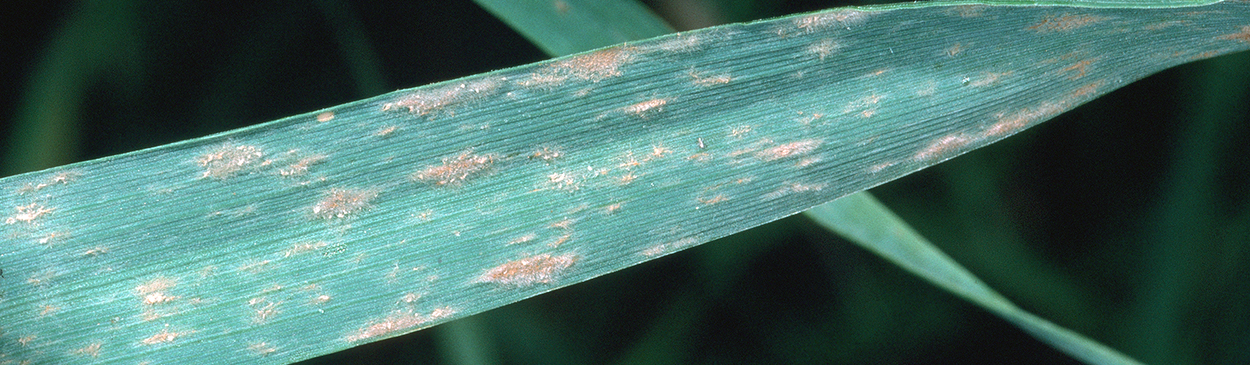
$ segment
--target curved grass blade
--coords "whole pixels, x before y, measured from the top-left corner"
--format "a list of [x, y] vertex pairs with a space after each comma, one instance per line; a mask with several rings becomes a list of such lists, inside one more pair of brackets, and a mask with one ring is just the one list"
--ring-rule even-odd
[[[530, 0], [506, 1], [478, 0], [477, 3], [516, 30], [549, 55], [562, 56], [604, 47], [616, 44], [654, 37], [675, 31], [639, 2], [630, 0], [579, 1], [548, 1]], [[586, 24], [594, 24], [589, 29]]]
[[1043, 7], [948, 6], [845, 9], [689, 32], [399, 92], [214, 136], [3, 179], [4, 292], [0, 292], [0, 352], [10, 360], [56, 363], [117, 362], [288, 362], [394, 336], [533, 296], [758, 225], [890, 180], [1006, 136], [1145, 75], [1176, 64], [1247, 48], [1245, 24], [1250, 4], [1229, 1], [1205, 7], [1161, 10]]
[[804, 213], [816, 222], [874, 253], [929, 281], [934, 284], [986, 309], [1015, 324], [1027, 332], [1061, 351], [1090, 364], [1138, 364], [1140, 363], [1106, 346], [1045, 320], [1019, 308], [993, 290], [917, 233], [905, 222], [890, 212], [878, 201], [870, 196], [855, 194], [816, 207]]

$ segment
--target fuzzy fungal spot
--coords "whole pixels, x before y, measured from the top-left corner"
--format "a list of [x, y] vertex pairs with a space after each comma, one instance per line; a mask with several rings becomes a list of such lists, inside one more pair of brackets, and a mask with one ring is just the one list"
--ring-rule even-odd
[[302, 176], [307, 174], [309, 169], [312, 165], [320, 163], [327, 159], [327, 155], [318, 154], [304, 157], [284, 167], [278, 169], [279, 175], [286, 177]]
[[955, 6], [950, 8], [946, 13], [965, 18], [982, 17], [987, 7], [984, 5], [962, 5], [960, 6]]
[[40, 218], [49, 213], [53, 212], [56, 208], [48, 208], [36, 203], [32, 203], [28, 205], [15, 207], [16, 213], [13, 215], [5, 219], [5, 224], [14, 224], [19, 222], [24, 223], [30, 223]]
[[81, 256], [86, 257], [94, 257], [103, 255], [109, 253], [109, 248], [102, 246], [97, 246], [87, 250], [82, 253]]
[[1239, 32], [1223, 35], [1216, 38], [1224, 40], [1232, 40], [1239, 41], [1250, 44], [1250, 25], [1241, 27]]
[[635, 48], [624, 46], [611, 48], [558, 61], [547, 66], [518, 82], [521, 86], [532, 87], [553, 87], [563, 83], [571, 78], [585, 81], [598, 82], [605, 79], [622, 75], [620, 68], [634, 59]]
[[496, 162], [497, 158], [494, 154], [475, 155], [468, 151], [453, 157], [442, 158], [442, 165], [428, 166], [414, 175], [412, 179], [440, 186], [457, 185], [470, 178], [485, 172]]
[[154, 345], [173, 342], [179, 337], [188, 335], [195, 331], [179, 332], [170, 331], [167, 323], [162, 331], [152, 336], [145, 338], [140, 342], [146, 345]]
[[93, 358], [98, 358], [102, 344], [101, 342], [94, 342], [84, 347], [73, 350], [71, 353], [75, 355], [85, 356], [89, 356]]
[[236, 270], [240, 272], [245, 272], [255, 274], [262, 272], [267, 269], [272, 262], [272, 260], [249, 260], [249, 261], [238, 266]]
[[794, 193], [816, 192], [824, 189], [828, 185], [823, 183], [819, 184], [788, 183], [777, 189], [764, 195], [764, 200], [773, 200]]
[[263, 298], [252, 298], [249, 302], [249, 307], [252, 317], [252, 322], [259, 324], [267, 322], [271, 318], [281, 312], [277, 307], [282, 302], [274, 302], [262, 297]]
[[698, 197], [698, 202], [704, 205], [713, 205], [719, 203], [724, 202], [730, 199], [723, 194], [718, 194], [710, 198]]
[[225, 179], [236, 175], [246, 169], [253, 168], [259, 163], [264, 156], [264, 152], [259, 147], [248, 145], [238, 145], [228, 142], [213, 148], [208, 152], [196, 158], [196, 163], [205, 169], [201, 177], [217, 179]]
[[541, 254], [505, 263], [488, 270], [475, 279], [473, 283], [488, 283], [514, 287], [524, 287], [539, 284], [548, 284], [552, 282], [579, 259], [577, 255], [571, 253], [558, 256], [553, 256], [549, 254]]
[[630, 105], [622, 108], [623, 112], [644, 118], [652, 114], [662, 111], [664, 106], [672, 99], [664, 98], [658, 98], [645, 101]]
[[706, 75], [698, 73], [692, 70], [688, 72], [688, 75], [696, 86], [702, 86], [706, 87], [727, 84], [732, 81], [732, 77], [724, 74], [712, 75]]
[[76, 171], [64, 171], [56, 174], [39, 183], [28, 183], [15, 191], [19, 194], [32, 193], [54, 185], [63, 185], [67, 184], [71, 181], [77, 180], [82, 174]]
[[576, 222], [576, 220], [571, 218], [566, 217], [558, 221], [552, 223], [547, 226], [547, 228], [556, 229], [567, 230], [572, 229], [572, 227]]
[[278, 350], [273, 346], [264, 341], [261, 342], [254, 343], [247, 345], [247, 350], [257, 356], [266, 357]]
[[732, 127], [728, 135], [729, 137], [737, 139], [741, 139], [752, 131], [752, 126], [738, 126], [736, 127]]
[[664, 243], [650, 247], [642, 251], [643, 256], [653, 257], [673, 252], [699, 244], [699, 239], [692, 237], [687, 237], [676, 241]]
[[393, 335], [409, 330], [421, 325], [447, 318], [455, 314], [455, 310], [445, 307], [432, 310], [429, 315], [422, 315], [418, 313], [400, 312], [393, 313], [385, 318], [374, 321], [364, 327], [345, 337], [346, 342], [355, 342], [367, 339]]
[[667, 53], [685, 53], [695, 51], [700, 49], [704, 40], [699, 35], [683, 34], [679, 34], [668, 38], [663, 42], [648, 47], [647, 51], [658, 50]]
[[391, 136], [394, 132], [398, 130], [398, 126], [389, 125], [391, 126], [385, 126], [379, 129], [372, 134], [376, 137], [380, 137], [382, 138]]
[[972, 87], [983, 87], [996, 85], [1004, 78], [1011, 76], [1014, 72], [1009, 71], [1000, 73], [988, 72], [983, 73], [974, 78], [965, 78], [963, 81], [964, 84]]
[[530, 154], [530, 158], [540, 160], [546, 162], [551, 162], [560, 158], [564, 156], [564, 152], [557, 148], [544, 146], [537, 149], [534, 152]]
[[584, 179], [578, 174], [573, 172], [557, 172], [546, 175], [546, 178], [543, 183], [545, 187], [541, 190], [557, 190], [571, 192], [579, 190]]
[[1061, 73], [1070, 73], [1069, 80], [1075, 80], [1085, 76], [1087, 68], [1092, 64], [1094, 60], [1082, 60], [1060, 70]]
[[328, 122], [334, 120], [336, 116], [334, 112], [331, 111], [328, 111], [317, 114], [315, 118], [319, 122]]
[[560, 0], [556, 0], [552, 4], [557, 13], [562, 15], [567, 14], [570, 9], [570, 5], [566, 1]]
[[623, 203], [615, 203], [604, 207], [604, 214], [607, 215], [612, 215], [619, 211], [623, 206]]
[[1052, 15], [1048, 15], [1037, 23], [1025, 29], [1041, 33], [1070, 31], [1081, 28], [1106, 20], [1108, 18], [1099, 16], [1087, 15], [1081, 15], [1063, 14], [1058, 16]]
[[959, 43], [950, 46], [944, 49], [944, 54], [949, 57], [955, 57], [961, 53], [965, 50], [965, 46]]
[[319, 218], [324, 219], [344, 218], [348, 216], [368, 208], [371, 206], [370, 201], [377, 197], [378, 193], [376, 189], [333, 188], [324, 193], [322, 198], [315, 203], [311, 208], [313, 215]]
[[671, 149], [667, 148], [661, 144], [656, 144], [651, 147], [652, 149], [651, 153], [647, 156], [646, 160], [659, 159], [665, 157], [665, 155], [674, 153]]
[[810, 45], [806, 48], [805, 52], [810, 55], [817, 57], [820, 61], [824, 61], [828, 57], [837, 53], [841, 46], [838, 42], [832, 39], [824, 39]]
[[759, 159], [766, 161], [771, 161], [796, 156], [807, 154], [817, 149], [823, 142], [815, 139], [808, 139], [780, 145], [757, 152], [756, 155]]
[[863, 23], [867, 17], [866, 13], [853, 10], [839, 10], [835, 11], [814, 14], [794, 19], [793, 26], [798, 29], [800, 33], [807, 34], [837, 29], [851, 29], [851, 27], [859, 25]]
[[459, 83], [431, 88], [424, 88], [416, 90], [406, 95], [398, 97], [395, 101], [383, 104], [382, 111], [406, 109], [412, 114], [425, 115], [442, 110], [449, 106], [484, 99], [495, 94], [500, 84], [503, 79], [487, 78], [480, 78]]
[[20, 345], [24, 347], [29, 346], [29, 344], [37, 339], [37, 335], [25, 335], [27, 336], [20, 337], [17, 341]]
[[566, 243], [572, 238], [572, 234], [565, 234], [560, 236], [553, 239], [546, 244], [547, 247], [552, 248], [557, 248]]
[[935, 141], [915, 155], [915, 159], [925, 161], [933, 160], [949, 156], [970, 144], [974, 140], [963, 134], [953, 134], [942, 137]]
[[526, 234], [513, 239], [505, 244], [510, 245], [520, 244], [532, 241], [537, 238], [536, 234], [532, 233]]
[[310, 253], [326, 247], [328, 243], [324, 241], [319, 241], [315, 242], [308, 242], [295, 244], [290, 248], [285, 251], [283, 257], [289, 257], [306, 253]]
[[640, 176], [631, 171], [615, 177], [616, 181], [621, 185], [628, 185], [636, 180]]
[[995, 137], [1011, 134], [1019, 131], [1034, 123], [1059, 114], [1063, 112], [1064, 106], [1053, 103], [1046, 103], [1033, 108], [1027, 108], [1018, 112], [1008, 114], [1006, 113], [1000, 113], [996, 116], [997, 122], [984, 133], [988, 136]]

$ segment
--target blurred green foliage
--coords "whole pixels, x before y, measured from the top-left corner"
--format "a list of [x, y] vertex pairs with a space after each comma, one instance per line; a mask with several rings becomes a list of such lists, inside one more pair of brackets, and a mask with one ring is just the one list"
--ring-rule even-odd
[[[872, 190], [878, 197], [942, 249], [1022, 307], [1148, 363], [1250, 364], [1250, 248], [1250, 127], [1250, 54], [1242, 53], [1175, 68], [1129, 86], [1007, 140]], [[546, 56], [472, 2], [320, 1], [203, 2], [140, 0], [87, 0], [78, 2], [41, 2], [39, 8], [5, 3], [7, 48], [0, 73], [5, 149], [0, 165], [6, 175], [121, 153], [246, 126], [394, 90], [541, 60]], [[436, 328], [314, 359], [307, 363], [777, 363], [1070, 363], [1075, 362], [1007, 323], [814, 226], [802, 217], [794, 217], [574, 286]], [[659, 0], [646, 3], [681, 29], [774, 16], [850, 4], [825, 1], [742, 0]]]

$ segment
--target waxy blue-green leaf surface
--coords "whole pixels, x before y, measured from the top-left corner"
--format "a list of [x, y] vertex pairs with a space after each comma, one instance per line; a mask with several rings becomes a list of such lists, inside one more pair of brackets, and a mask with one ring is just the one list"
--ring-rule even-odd
[[44, 363], [168, 362], [290, 362], [401, 334], [533, 296], [767, 222], [898, 177], [1007, 136], [1108, 91], [1172, 65], [1247, 48], [1249, 7], [1242, 1], [1174, 9], [1116, 9], [1065, 7], [1004, 7], [975, 5], [839, 10], [689, 32], [394, 93], [210, 137], [3, 179], [4, 286], [0, 296], [0, 353], [8, 360]]

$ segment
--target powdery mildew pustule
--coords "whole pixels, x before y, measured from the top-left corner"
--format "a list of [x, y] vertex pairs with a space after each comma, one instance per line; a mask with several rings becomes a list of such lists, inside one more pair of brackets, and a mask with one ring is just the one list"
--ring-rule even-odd
[[472, 281], [475, 283], [487, 283], [513, 287], [525, 287], [540, 284], [549, 284], [553, 282], [580, 258], [575, 254], [570, 253], [556, 256], [548, 254], [541, 254], [505, 263], [488, 270]]
[[141, 343], [145, 345], [155, 345], [159, 344], [170, 343], [174, 341], [178, 338], [184, 336], [194, 333], [194, 331], [178, 332], [168, 330], [170, 325], [166, 324], [162, 331], [154, 335], [141, 340]]
[[961, 133], [944, 136], [934, 141], [915, 155], [915, 159], [923, 161], [934, 160], [949, 156], [957, 152], [974, 141], [974, 139]]
[[87, 356], [98, 359], [102, 345], [102, 343], [97, 341], [85, 346], [85, 347], [79, 348], [70, 352], [76, 355]]
[[808, 139], [788, 143], [765, 149], [756, 153], [757, 158], [766, 161], [771, 161], [796, 156], [807, 154], [817, 149], [823, 142], [817, 139]]
[[440, 186], [455, 185], [461, 184], [468, 179], [488, 171], [498, 158], [493, 154], [484, 154], [478, 155], [468, 151], [455, 156], [443, 158], [441, 165], [428, 166], [417, 173], [412, 177], [416, 180]]
[[224, 179], [234, 176], [247, 169], [257, 167], [265, 154], [260, 147], [248, 145], [238, 145], [228, 142], [213, 148], [196, 158], [196, 163], [206, 170], [201, 174], [203, 178]]
[[418, 326], [450, 317], [457, 311], [447, 307], [432, 310], [430, 314], [426, 315], [422, 315], [418, 313], [402, 312], [395, 312], [383, 319], [374, 321], [344, 338], [348, 342], [355, 342], [367, 339], [397, 334], [401, 332], [414, 329]]
[[56, 209], [46, 207], [37, 203], [33, 203], [23, 206], [18, 206], [14, 207], [17, 213], [5, 219], [5, 224], [26, 223], [31, 223], [47, 214], [52, 213]]
[[688, 237], [673, 241], [664, 243], [649, 247], [641, 252], [643, 256], [653, 257], [673, 252], [696, 245], [700, 243], [698, 239], [693, 237]]
[[636, 51], [633, 47], [625, 46], [619, 46], [558, 61], [540, 69], [517, 82], [521, 87], [553, 87], [564, 83], [570, 79], [584, 81], [597, 82], [622, 75], [621, 67], [634, 60]]
[[28, 183], [15, 191], [19, 194], [22, 194], [35, 192], [51, 186], [60, 185], [65, 185], [72, 181], [77, 180], [83, 173], [76, 171], [64, 171], [55, 174], [44, 181], [39, 183]]
[[[426, 115], [433, 112], [442, 110], [449, 106], [483, 99], [495, 94], [500, 85], [501, 81], [506, 81], [506, 78], [479, 78], [450, 85], [446, 85], [433, 88], [422, 88], [400, 97], [391, 102], [383, 104], [381, 110], [386, 111], [402, 109], [407, 109], [410, 113], [418, 115]], [[451, 111], [446, 111], [450, 114], [455, 114]]]
[[644, 118], [654, 113], [662, 111], [664, 106], [670, 102], [670, 99], [666, 98], [657, 98], [633, 104], [622, 108], [623, 111], [629, 114]]
[[826, 58], [836, 54], [841, 47], [841, 44], [832, 39], [823, 39], [808, 46], [805, 51], [808, 54], [817, 57], [820, 61], [824, 61]]
[[247, 350], [252, 353], [258, 356], [265, 357], [277, 351], [276, 347], [273, 346], [264, 341], [253, 343], [247, 346]]
[[316, 217], [324, 219], [344, 218], [371, 207], [371, 201], [378, 196], [378, 189], [336, 188], [332, 188], [324, 193], [322, 197], [311, 208], [312, 214]]
[[[793, 20], [793, 25], [800, 33], [807, 34], [838, 29], [850, 29], [863, 23], [866, 19], [868, 15], [861, 11], [845, 9], [814, 14], [797, 18]], [[785, 34], [780, 31], [778, 33]]]

